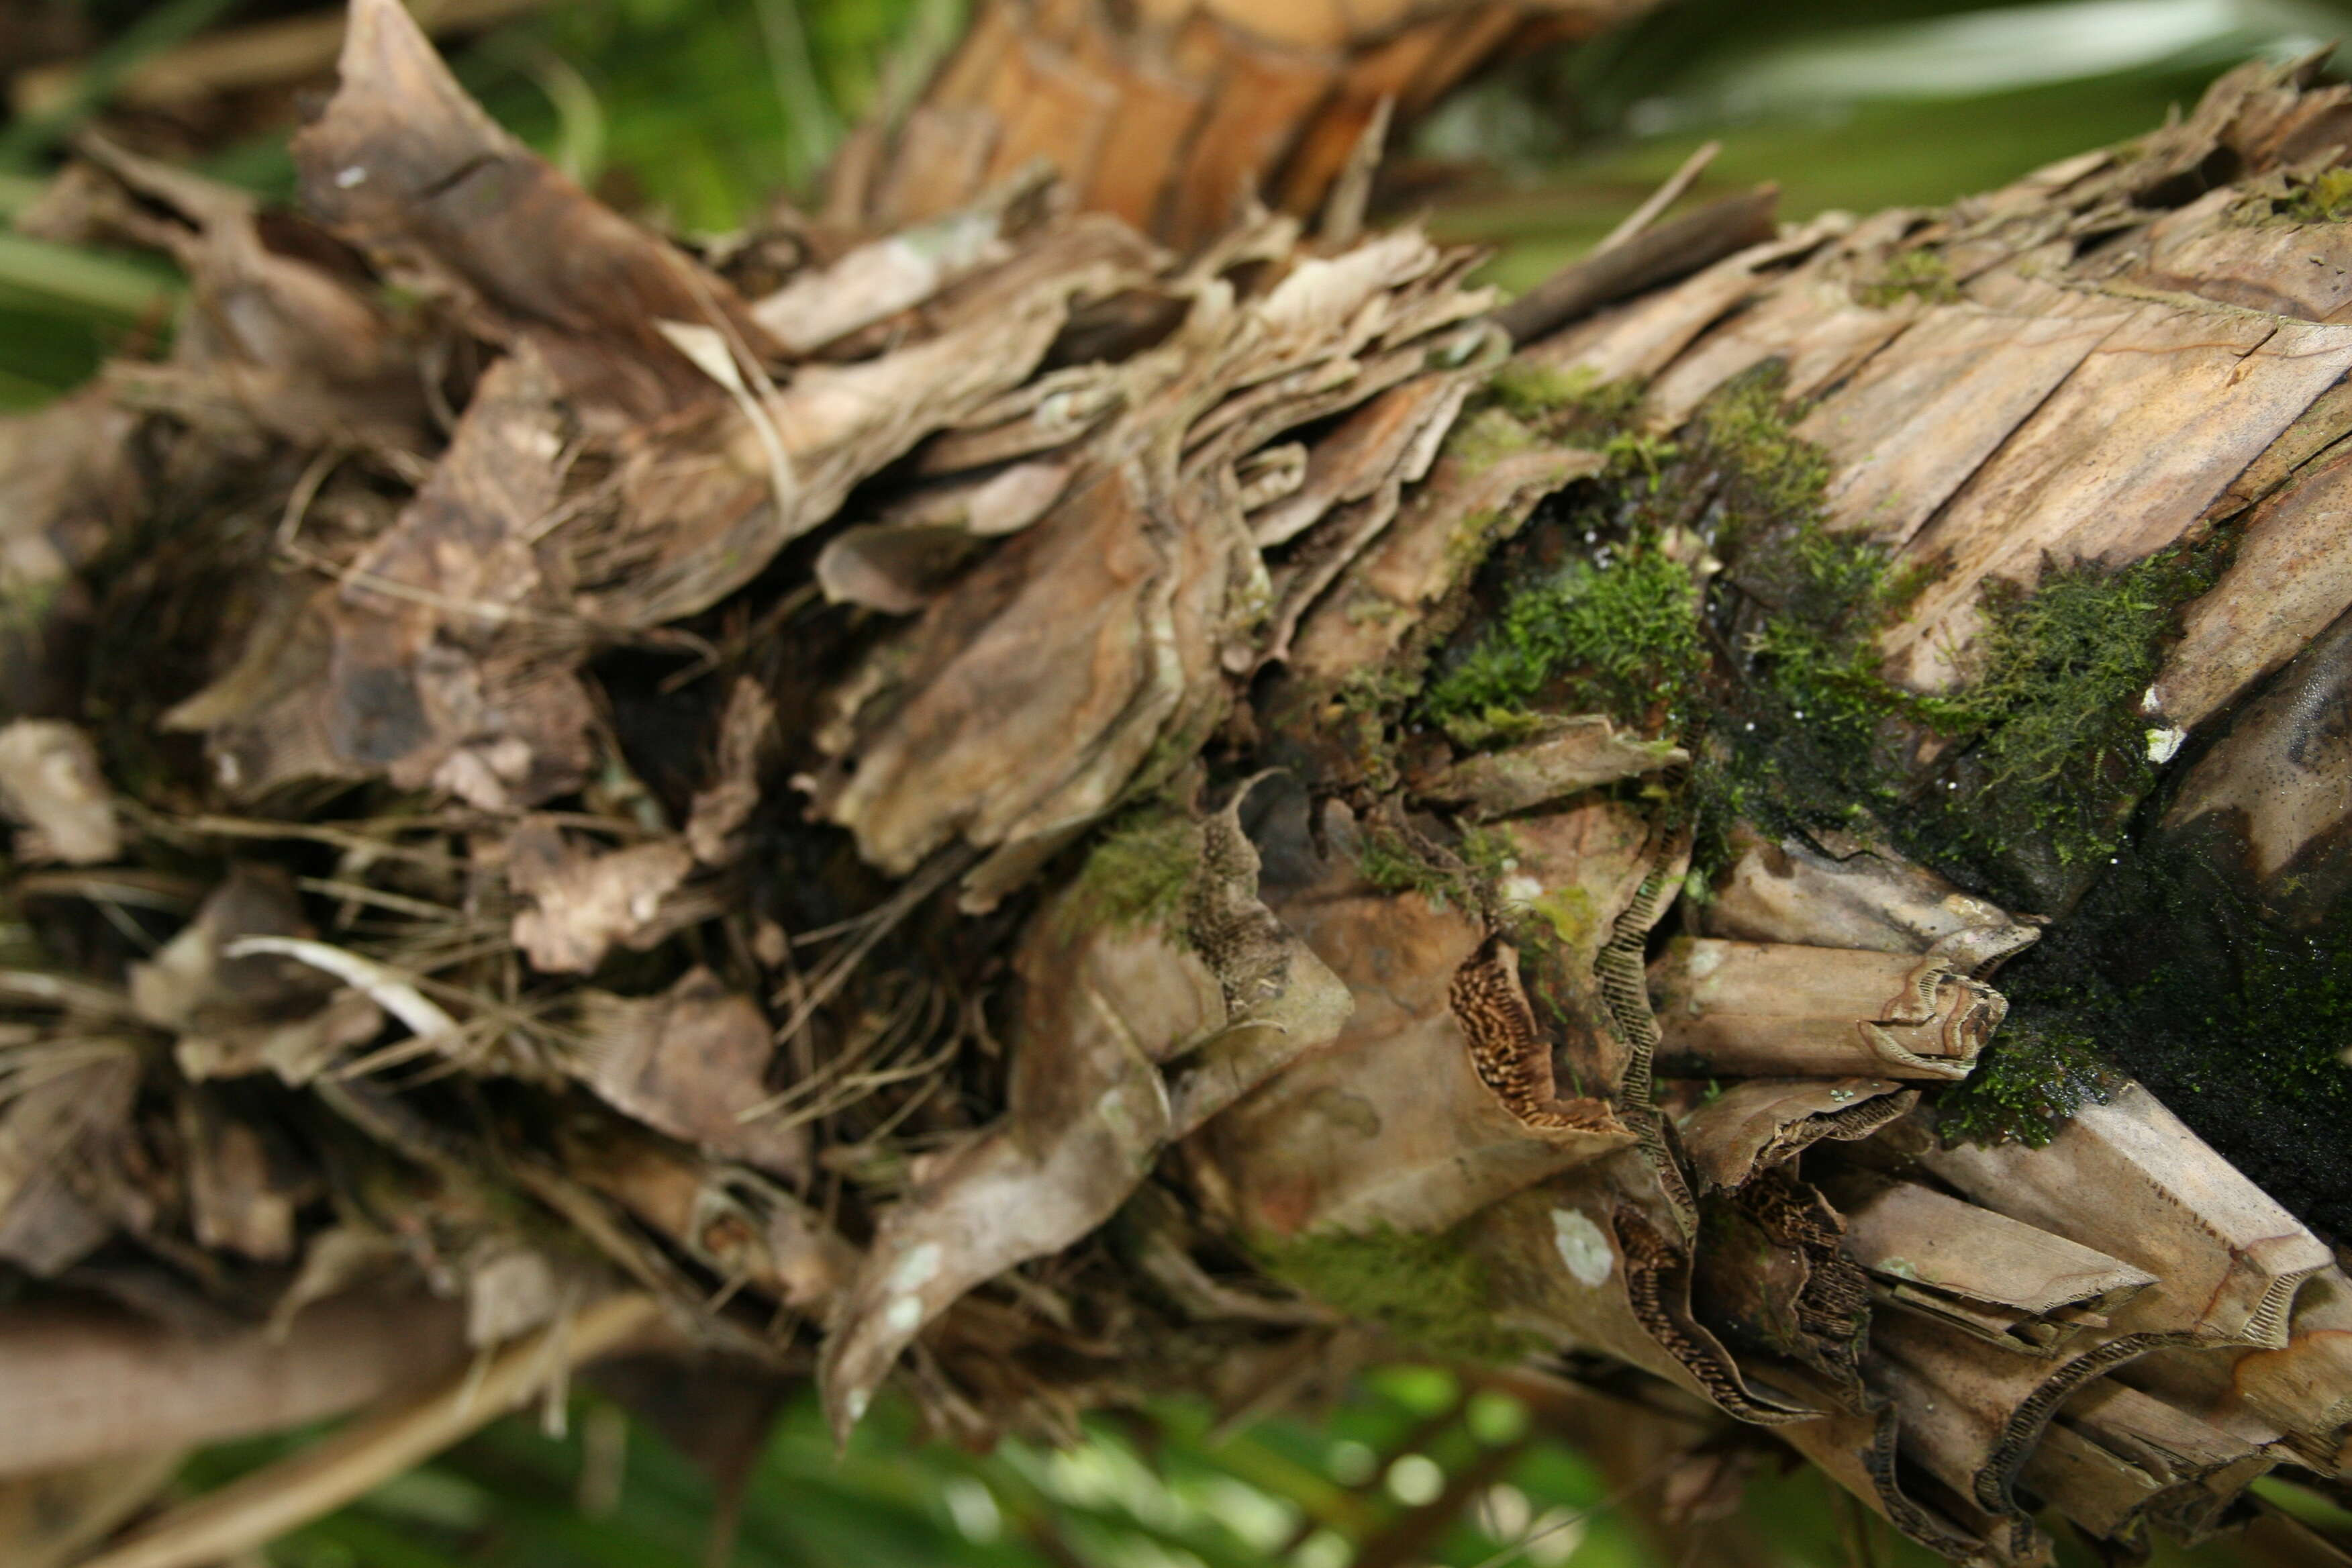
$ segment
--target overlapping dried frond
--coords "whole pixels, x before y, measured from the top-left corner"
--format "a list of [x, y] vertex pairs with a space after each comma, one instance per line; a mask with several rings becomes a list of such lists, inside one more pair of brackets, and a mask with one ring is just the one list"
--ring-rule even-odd
[[[1380, 1330], [1430, 1349], [1584, 1376], [1604, 1356], [1795, 1446], [1916, 1540], [1969, 1562], [2037, 1561], [2050, 1509], [2120, 1548], [2224, 1528], [2274, 1467], [2336, 1477], [2352, 1411], [2352, 1287], [2313, 1229], [2120, 1073], [2021, 1088], [2009, 1054], [2088, 1014], [2074, 973], [2126, 948], [2100, 866], [2220, 836], [2212, 873], [2269, 930], [2334, 941], [2344, 802], [2347, 559], [2334, 528], [2352, 309], [2308, 263], [2343, 231], [2305, 211], [2344, 143], [2344, 95], [2272, 67], [2232, 75], [2180, 126], [1948, 210], [1795, 227], [1512, 353], [1463, 254], [1185, 197], [1181, 256], [1097, 210], [1108, 162], [1044, 181], [991, 141], [955, 187], [919, 231], [876, 235], [753, 299], [730, 270], [608, 212], [485, 120], [391, 0], [360, 0], [337, 99], [298, 145], [313, 228], [299, 246], [210, 186], [103, 149], [51, 199], [49, 222], [110, 226], [184, 257], [206, 326], [71, 406], [0, 432], [14, 722], [0, 731], [0, 807], [17, 826], [0, 1037], [0, 1260], [180, 1322], [303, 1323], [404, 1285], [463, 1306], [411, 1322], [399, 1363], [429, 1367], [541, 1331], [494, 1364], [658, 1301], [687, 1334], [817, 1375], [843, 1430], [898, 1367], [937, 1426], [976, 1439], [1178, 1385], [1238, 1414], [1343, 1375]], [[957, 122], [935, 92], [895, 156]], [[2306, 1216], [2343, 1199], [2339, 1172], [2292, 1194]], [[2010, 1142], [1958, 1135], [2023, 1106]], [[173, 1441], [226, 1429], [181, 1411]]]

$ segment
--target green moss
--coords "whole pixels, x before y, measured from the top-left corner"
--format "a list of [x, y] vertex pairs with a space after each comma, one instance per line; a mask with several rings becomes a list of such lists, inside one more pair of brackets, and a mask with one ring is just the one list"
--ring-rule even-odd
[[1578, 558], [1513, 595], [1481, 636], [1431, 684], [1423, 697], [1423, 714], [1465, 745], [1489, 743], [1512, 727], [1512, 715], [1526, 713], [1540, 698], [1547, 709], [1562, 713], [1603, 712], [1641, 726], [1664, 710], [1671, 715], [1699, 680], [1705, 664], [1697, 617], [1697, 594], [1688, 569], [1651, 544], [1638, 544], [1613, 557]]
[[1677, 444], [1655, 436], [1634, 431], [1622, 431], [1609, 437], [1601, 447], [1611, 475], [1621, 479], [1640, 479], [1653, 496], [1659, 491], [1666, 467], [1681, 455]]
[[2077, 1029], [2062, 1026], [2035, 1027], [2031, 1025], [2009, 1028], [1980, 1058], [1969, 1079], [1941, 1093], [1936, 1101], [1937, 1129], [1947, 1145], [1965, 1142], [1991, 1145], [2017, 1141], [2037, 1149], [2048, 1144], [2067, 1118], [2088, 1103], [2105, 1103], [2124, 1079], [2098, 1052], [2092, 1037]]
[[1384, 1226], [1367, 1234], [1329, 1234], [1303, 1237], [1257, 1249], [1269, 1273], [1294, 1285], [1317, 1300], [1359, 1319], [1379, 1323], [1405, 1343], [1436, 1355], [1483, 1362], [1515, 1361], [1539, 1347], [1533, 1336], [1497, 1326], [1494, 1320], [1494, 1300], [1486, 1266], [1454, 1233], [1433, 1236], [1399, 1232]]
[[2328, 1235], [2352, 1235], [2352, 1151], [2344, 1135], [2352, 1120], [2352, 1075], [2340, 1056], [2352, 1033], [2352, 910], [2340, 898], [2329, 913], [2290, 920], [2248, 892], [2257, 882], [2232, 817], [2219, 813], [2120, 850], [2077, 908], [2000, 974], [2012, 1011], [2001, 1035], [2063, 1033], [2091, 1040], [2273, 1197]]
[[[1751, 534], [1730, 575], [1747, 602], [1739, 615], [1738, 685], [1716, 712], [1712, 752], [1720, 773], [1704, 782], [1716, 814], [1747, 816], [1771, 828], [1860, 827], [1890, 834], [1901, 848], [1999, 898], [2030, 907], [2057, 907], [2117, 847], [2127, 812], [2155, 781], [2137, 702], [2157, 671], [2181, 605], [2210, 585], [2221, 562], [2217, 547], [2168, 551], [2117, 573], [2087, 563], [2051, 570], [2032, 593], [1989, 585], [1973, 679], [1948, 695], [1914, 694], [1882, 676], [1878, 635], [1903, 615], [1927, 578], [1921, 570], [1892, 571], [1881, 548], [1855, 536], [1831, 533], [1807, 508], [1797, 521]], [[1932, 769], [1914, 766], [1920, 738], [1934, 742]], [[1781, 460], [1774, 485], [1803, 474], [1803, 465]]]
[[1154, 925], [1172, 930], [1180, 926], [1184, 899], [1201, 860], [1201, 833], [1197, 825], [1170, 807], [1142, 808], [1108, 833], [1089, 854], [1072, 889], [1068, 908], [1087, 922], [1125, 930]]
[[1875, 280], [1857, 287], [1853, 292], [1860, 303], [1884, 309], [1909, 296], [1932, 303], [1950, 303], [1961, 299], [1960, 291], [1950, 272], [1948, 262], [1940, 251], [1923, 247], [1901, 252], [1890, 259]]
[[1775, 363], [1734, 379], [1703, 404], [1691, 423], [1688, 443], [1696, 458], [1715, 470], [1722, 482], [1718, 503], [1727, 521], [1720, 547], [1735, 549], [1759, 529], [1818, 519], [1832, 469], [1826, 452], [1793, 434], [1791, 411], [1783, 404], [1784, 372]]
[[1376, 824], [1368, 827], [1359, 839], [1358, 868], [1367, 881], [1381, 891], [1391, 893], [1418, 892], [1438, 906], [1462, 901], [1463, 889], [1457, 878], [1419, 852], [1393, 829]]
[[1381, 666], [1351, 669], [1330, 694], [1329, 704], [1334, 721], [1329, 725], [1335, 741], [1347, 752], [1367, 785], [1379, 794], [1394, 788], [1399, 779], [1388, 727], [1419, 692], [1419, 679], [1406, 668]]
[[1446, 438], [1445, 451], [1472, 474], [1481, 473], [1507, 458], [1538, 447], [1538, 435], [1501, 406], [1487, 406], [1459, 421]]
[[1602, 383], [1588, 366], [1564, 371], [1514, 359], [1497, 366], [1482, 390], [1481, 400], [1530, 426], [1556, 433], [1565, 425], [1603, 428], [1618, 426], [1630, 416], [1643, 389], [1633, 382]]
[[2282, 174], [2269, 189], [2262, 189], [2234, 207], [2231, 215], [2243, 224], [2308, 224], [2341, 222], [2352, 217], [2352, 168], [2327, 168], [2307, 180]]
[[2074, 865], [2108, 854], [2120, 833], [2118, 804], [2137, 800], [2154, 780], [2138, 700], [2158, 670], [2162, 644], [2176, 624], [2178, 607], [2202, 592], [2218, 574], [2213, 551], [2167, 551], [2116, 574], [2087, 564], [2051, 572], [2032, 594], [1989, 593], [1979, 675], [1957, 705], [1979, 738], [1975, 760], [1982, 773], [1977, 790], [1996, 805], [2010, 801], [2010, 827], [2045, 837], [2062, 864]]
[[1507, 829], [1466, 825], [1462, 830], [1460, 855], [1474, 879], [1490, 888], [1517, 868], [1517, 845]]

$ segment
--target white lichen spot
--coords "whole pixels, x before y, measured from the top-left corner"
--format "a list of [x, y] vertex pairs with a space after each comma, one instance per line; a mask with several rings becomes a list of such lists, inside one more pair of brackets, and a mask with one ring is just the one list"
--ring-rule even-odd
[[911, 1334], [920, 1326], [923, 1314], [922, 1302], [914, 1295], [903, 1295], [891, 1300], [884, 1312], [884, 1324], [893, 1334]]
[[2160, 698], [2156, 687], [2152, 685], [2144, 691], [2139, 705], [2139, 711], [2146, 717], [2158, 717], [2161, 712]]
[[369, 176], [368, 171], [362, 166], [354, 164], [338, 171], [334, 177], [334, 182], [339, 188], [348, 190], [363, 184]]
[[887, 1289], [895, 1295], [908, 1295], [918, 1291], [939, 1274], [942, 1260], [941, 1247], [937, 1244], [926, 1242], [908, 1249], [893, 1268], [887, 1281]]
[[1570, 1274], [1582, 1286], [1595, 1289], [1611, 1277], [1615, 1257], [1612, 1246], [1598, 1226], [1580, 1211], [1556, 1207], [1552, 1212], [1556, 1247]]
[[2187, 738], [2187, 731], [2175, 725], [2162, 728], [2150, 728], [2146, 732], [2147, 761], [2158, 764], [2168, 763], [2177, 753]]
[[864, 1388], [852, 1388], [845, 1396], [844, 1404], [850, 1423], [854, 1425], [862, 1419], [870, 1404], [870, 1393]]
[[1503, 901], [1507, 906], [1527, 907], [1543, 897], [1545, 889], [1541, 882], [1533, 877], [1522, 873], [1506, 877], [1499, 885], [1498, 891]]

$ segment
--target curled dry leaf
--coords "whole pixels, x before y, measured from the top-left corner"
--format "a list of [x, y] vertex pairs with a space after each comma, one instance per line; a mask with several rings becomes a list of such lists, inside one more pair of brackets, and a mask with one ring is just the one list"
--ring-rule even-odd
[[646, 627], [701, 611], [751, 581], [784, 545], [831, 520], [853, 488], [941, 427], [954, 424], [1028, 377], [1065, 324], [1072, 299], [1115, 286], [1116, 276], [1091, 271], [1050, 279], [992, 314], [861, 363], [802, 365], [787, 386], [761, 397], [752, 412], [730, 404], [707, 405], [633, 432], [620, 443], [616, 511], [590, 514], [572, 529], [587, 587], [583, 602], [593, 619], [620, 626]]
[[1680, 1146], [1702, 1188], [1736, 1188], [1822, 1141], [1848, 1142], [1867, 1138], [1913, 1109], [1919, 1095], [1893, 1079], [1857, 1078], [1814, 1079], [1759, 1078], [1735, 1083], [1677, 1123]]
[[1963, 1145], [1929, 1151], [1922, 1161], [1933, 1174], [1977, 1204], [2139, 1267], [2157, 1281], [2112, 1315], [2116, 1333], [2167, 1334], [2277, 1348], [2287, 1342], [2292, 1305], [2301, 1283], [2334, 1262], [2327, 1247], [2214, 1152], [2143, 1089], [2130, 1085], [2106, 1104], [2085, 1106], [2043, 1150]]
[[855, 604], [892, 614], [910, 614], [923, 607], [959, 569], [974, 558], [986, 540], [1018, 531], [1037, 520], [1059, 499], [1071, 476], [1068, 466], [1039, 459], [1012, 464], [982, 479], [958, 482], [916, 492], [887, 509], [885, 521], [850, 526], [834, 536], [820, 553], [814, 569], [817, 582], [829, 602]]
[[1832, 948], [1679, 938], [1651, 967], [1650, 984], [1657, 1011], [1663, 1053], [1702, 1077], [1881, 1076], [1931, 1080], [1964, 1078], [2006, 1013], [2006, 1001], [1988, 985], [1953, 970], [1948, 960]]
[[1966, 1333], [2030, 1354], [2055, 1356], [2085, 1331], [2105, 1328], [2111, 1311], [2154, 1282], [2153, 1275], [2078, 1243], [1961, 1201], [1928, 1186], [1855, 1173], [1831, 1188], [1845, 1217], [1847, 1250], [1875, 1279], [1874, 1288], [1885, 1300], [1941, 1319]]
[[1475, 820], [1506, 816], [1567, 797], [1586, 789], [1688, 763], [1688, 752], [1669, 742], [1622, 734], [1608, 718], [1591, 714], [1558, 724], [1558, 732], [1529, 743], [1471, 756], [1412, 783], [1415, 794], [1430, 800], [1465, 804]]
[[90, 866], [114, 860], [121, 854], [122, 836], [112, 793], [102, 774], [95, 748], [87, 734], [71, 724], [57, 720], [16, 719], [0, 728], [0, 807], [23, 826], [15, 840], [15, 854], [21, 859]]
[[2039, 925], [2018, 919], [1885, 848], [1823, 832], [1815, 842], [1793, 837], [1769, 842], [1748, 834], [1738, 857], [1720, 879], [1702, 912], [1706, 935], [1750, 941], [1944, 957], [1958, 973], [1979, 979], [2039, 937]]
[[856, 247], [825, 266], [807, 269], [751, 305], [751, 314], [789, 353], [804, 354], [924, 303], [943, 289], [984, 268], [1010, 260], [1014, 255], [1012, 232], [1021, 227], [1024, 208], [1041, 194], [1038, 179], [1018, 175], [1013, 182], [971, 205]]
[[696, 859], [708, 867], [726, 864], [740, 853], [739, 835], [761, 802], [763, 778], [780, 747], [775, 704], [757, 680], [741, 676], [730, 690], [719, 723], [715, 778], [693, 797], [683, 835]]
[[1029, 928], [1014, 960], [1021, 990], [1006, 1117], [1000, 1124], [931, 1163], [904, 1202], [885, 1215], [869, 1254], [838, 1303], [820, 1368], [829, 1416], [845, 1436], [902, 1349], [969, 1289], [1023, 1261], [1061, 1249], [1116, 1213], [1168, 1142], [1195, 1129], [1287, 1065], [1317, 1050], [1342, 1027], [1351, 1003], [1344, 984], [1258, 900], [1259, 858], [1238, 825], [1244, 787], [1225, 809], [1176, 836], [1187, 863], [1176, 905], [1129, 925], [1092, 918], [1117, 856], [1059, 896]]
[[776, 349], [730, 286], [672, 245], [607, 210], [499, 127], [466, 95], [398, 0], [355, 0], [338, 67], [340, 89], [324, 113], [294, 139], [305, 206], [346, 238], [457, 299], [494, 335], [535, 345], [562, 388], [584, 403], [640, 418], [655, 417], [709, 395], [699, 372], [658, 332], [657, 321], [679, 321], [715, 326], [753, 359], [773, 358]]
[[53, 1277], [91, 1252], [115, 1232], [121, 1214], [110, 1187], [110, 1173], [119, 1169], [118, 1142], [127, 1137], [140, 1074], [129, 1043], [90, 1042], [99, 1049], [37, 1068], [19, 1063], [19, 1074], [0, 1107], [0, 1256], [37, 1277]]
[[[1058, 503], [927, 607], [920, 618], [842, 689], [843, 713], [820, 733], [821, 744], [844, 762], [814, 782], [816, 811], [856, 833], [867, 860], [900, 875], [955, 838], [997, 853], [971, 880], [970, 901], [982, 904], [1120, 797], [1164, 740], [1202, 735], [1231, 700], [1223, 670], [1255, 662], [1253, 604], [1268, 580], [1242, 511], [1241, 460], [1286, 431], [1367, 399], [1422, 368], [1430, 336], [1475, 311], [1482, 298], [1459, 289], [1439, 252], [1416, 234], [1374, 241], [1337, 258], [1303, 259], [1261, 297], [1238, 300], [1225, 279], [1196, 269], [1182, 285], [1191, 308], [1176, 334], [1122, 367], [1124, 415], [1100, 437]], [[1022, 700], [1008, 713], [997, 695], [1016, 689]]]
[[1503, 1321], [1534, 1329], [1547, 1341], [1593, 1347], [1656, 1375], [1747, 1421], [1777, 1426], [1806, 1418], [1820, 1408], [1796, 1385], [1774, 1387], [1749, 1377], [1717, 1332], [1693, 1315], [1690, 1254], [1670, 1237], [1677, 1223], [1647, 1151], [1629, 1148], [1553, 1177], [1480, 1213], [1465, 1227], [1471, 1243], [1491, 1258]]
[[766, 1072], [774, 1052], [774, 1027], [753, 998], [728, 989], [709, 970], [697, 967], [656, 997], [625, 998], [592, 991], [581, 994], [574, 1071], [608, 1103], [643, 1123], [723, 1158], [740, 1160], [782, 1175], [803, 1175], [809, 1153], [806, 1131], [743, 1115], [767, 1098]]
[[545, 364], [529, 352], [501, 361], [487, 373], [439, 465], [395, 524], [344, 569], [340, 585], [319, 588], [288, 624], [257, 628], [228, 671], [164, 716], [166, 727], [205, 731], [224, 784], [251, 794], [299, 778], [383, 776], [405, 788], [437, 787], [487, 811], [512, 811], [578, 787], [589, 766], [590, 705], [573, 668], [583, 651], [558, 593], [570, 568], [532, 533], [557, 501], [567, 417]]
[[656, 929], [666, 899], [679, 888], [694, 867], [696, 858], [682, 843], [661, 839], [600, 852], [584, 848], [546, 818], [531, 818], [516, 827], [507, 842], [507, 876], [512, 889], [534, 906], [518, 912], [512, 921], [512, 939], [536, 969], [551, 973], [592, 973], [616, 942], [635, 942]]
[[745, 1171], [709, 1161], [624, 1124], [567, 1130], [574, 1146], [570, 1163], [588, 1185], [617, 1203], [635, 1218], [728, 1281], [750, 1285], [796, 1311], [819, 1311], [835, 1300], [857, 1268], [858, 1255], [823, 1215], [809, 1209], [788, 1192]]
[[417, 342], [352, 274], [327, 264], [320, 253], [339, 248], [302, 220], [272, 214], [281, 241], [274, 246], [264, 232], [260, 205], [250, 193], [137, 154], [93, 133], [77, 143], [88, 163], [75, 165], [23, 219], [27, 230], [56, 240], [142, 245], [170, 253], [187, 278], [193, 299], [163, 363], [118, 363], [108, 372], [121, 395], [142, 406], [168, 412], [223, 439], [242, 440], [260, 433], [309, 446], [331, 442], [416, 452], [430, 446], [425, 392], [413, 362]]

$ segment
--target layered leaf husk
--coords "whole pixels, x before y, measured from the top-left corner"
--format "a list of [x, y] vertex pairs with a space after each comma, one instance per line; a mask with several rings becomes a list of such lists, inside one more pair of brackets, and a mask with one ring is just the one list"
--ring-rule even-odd
[[[702, 256], [601, 208], [467, 103], [394, 0], [359, 0], [337, 100], [299, 141], [307, 216], [278, 216], [103, 148], [44, 204], [41, 223], [170, 246], [198, 300], [173, 352], [0, 431], [13, 721], [0, 733], [0, 804], [16, 824], [0, 1059], [0, 1259], [23, 1293], [100, 1294], [234, 1345], [430, 1295], [373, 1362], [285, 1413], [327, 1411], [636, 1290], [691, 1338], [814, 1375], [844, 1432], [894, 1374], [947, 1432], [1065, 1431], [1085, 1408], [1186, 1388], [1237, 1413], [1343, 1378], [1368, 1336], [1580, 1378], [1630, 1365], [1795, 1447], [1909, 1535], [1960, 1561], [2037, 1562], [2058, 1518], [2121, 1546], [2228, 1528], [2273, 1467], [2335, 1478], [2352, 1409], [2352, 1284], [2333, 1261], [2352, 1179], [2285, 1101], [2336, 1095], [2342, 910], [2352, 556], [2340, 526], [2352, 342], [2335, 184], [2352, 103], [2302, 66], [2235, 72], [2180, 124], [1944, 210], [1819, 220], [1513, 351], [1459, 253], [1255, 213], [1181, 257], [1024, 174], [918, 241], [829, 230], [806, 269], [755, 299], [761, 237]], [[195, 1441], [250, 1424], [225, 1405], [155, 1411], [140, 1442]], [[43, 1405], [12, 1398], [20, 1464], [106, 1452], [103, 1433], [42, 1454]], [[2281, 973], [2310, 985], [2309, 1014], [2245, 1054]]]

